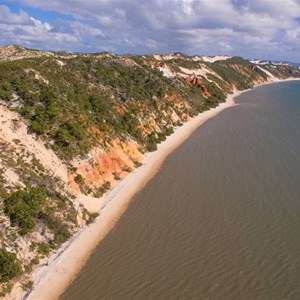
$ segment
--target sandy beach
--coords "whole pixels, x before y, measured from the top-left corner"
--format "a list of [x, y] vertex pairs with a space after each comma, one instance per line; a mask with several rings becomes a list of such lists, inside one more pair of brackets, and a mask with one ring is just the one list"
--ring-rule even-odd
[[[189, 137], [195, 129], [224, 110], [235, 105], [234, 98], [246, 91], [238, 91], [228, 96], [226, 101], [215, 108], [200, 114], [180, 127], [176, 129], [174, 133], [158, 146], [158, 150], [147, 154], [142, 166], [136, 169], [123, 180], [112, 190], [108, 193], [103, 202], [104, 203], [99, 216], [94, 223], [84, 228], [63, 245], [56, 253], [49, 258], [48, 265], [41, 268], [34, 276], [34, 285], [32, 290], [29, 294], [25, 295], [24, 299], [37, 300], [57, 299], [75, 277], [85, 263], [92, 251], [103, 238], [107, 235], [119, 218], [124, 212], [133, 196], [144, 187], [147, 182], [156, 174], [166, 157]], [[277, 81], [260, 84], [260, 85], [277, 82]]]

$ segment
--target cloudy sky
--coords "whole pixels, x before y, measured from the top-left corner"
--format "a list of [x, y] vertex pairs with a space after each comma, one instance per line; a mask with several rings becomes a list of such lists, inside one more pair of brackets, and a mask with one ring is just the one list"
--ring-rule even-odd
[[82, 52], [90, 52], [109, 51], [120, 54], [127, 53], [135, 53], [139, 54], [181, 52], [192, 55], [214, 55], [219, 54], [238, 55], [247, 58], [255, 58], [285, 60], [300, 62], [300, 0], [5, 0], [0, 0], [0, 46], [10, 44], [16, 44], [31, 48], [55, 50], [68, 50]]

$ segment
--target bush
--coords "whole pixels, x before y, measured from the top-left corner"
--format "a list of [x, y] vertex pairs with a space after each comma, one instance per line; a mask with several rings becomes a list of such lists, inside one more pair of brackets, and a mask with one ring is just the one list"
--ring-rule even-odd
[[64, 223], [51, 212], [47, 213], [49, 214], [44, 213], [40, 213], [40, 218], [49, 229], [54, 233], [54, 238], [52, 242], [51, 240], [52, 245], [55, 249], [55, 247], [60, 245], [66, 241], [71, 235], [69, 231], [68, 226]]
[[95, 212], [93, 213], [89, 213], [89, 218], [87, 222], [87, 224], [89, 224], [93, 223], [95, 219], [99, 216], [99, 213]]
[[108, 181], [105, 181], [100, 188], [98, 188], [95, 192], [94, 190], [94, 195], [92, 196], [99, 198], [101, 198], [104, 194], [105, 193], [110, 189], [111, 185], [112, 184]]
[[35, 225], [35, 219], [36, 219], [41, 206], [45, 201], [47, 196], [45, 190], [41, 188], [35, 188], [33, 187], [28, 190], [14, 192], [4, 201], [5, 207], [5, 213], [9, 216], [12, 226], [17, 226], [20, 228], [19, 232], [22, 236], [32, 231]]
[[155, 136], [155, 133], [152, 132], [152, 133], [148, 135], [148, 141], [147, 139], [146, 147], [149, 152], [156, 151], [157, 149], [157, 140]]
[[50, 253], [51, 249], [49, 244], [44, 242], [41, 242], [37, 244], [37, 252], [40, 254], [44, 256], [48, 256]]
[[8, 282], [8, 281], [17, 276], [21, 273], [21, 267], [19, 262], [16, 257], [16, 254], [14, 253], [9, 252], [5, 249], [4, 248], [0, 248], [0, 283]]
[[81, 174], [77, 174], [75, 178], [74, 179], [76, 183], [80, 185], [83, 184], [84, 184], [84, 180]]

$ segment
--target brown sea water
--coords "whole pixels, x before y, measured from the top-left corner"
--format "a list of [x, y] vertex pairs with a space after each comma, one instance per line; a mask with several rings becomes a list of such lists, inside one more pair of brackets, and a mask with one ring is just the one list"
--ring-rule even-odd
[[99, 244], [78, 276], [62, 296], [60, 300], [107, 299], [111, 300], [176, 299], [273, 299], [300, 299], [300, 80], [259, 87], [236, 98], [237, 106], [227, 109], [197, 129], [192, 136], [168, 157], [155, 177], [134, 198], [126, 211], [110, 234]]

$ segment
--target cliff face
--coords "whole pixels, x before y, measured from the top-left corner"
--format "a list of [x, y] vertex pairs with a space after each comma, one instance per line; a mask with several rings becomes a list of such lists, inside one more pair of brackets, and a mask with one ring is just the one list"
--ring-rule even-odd
[[122, 142], [117, 138], [112, 140], [110, 145], [105, 149], [96, 148], [90, 151], [88, 159], [79, 160], [73, 162], [77, 173], [69, 173], [70, 187], [76, 191], [80, 191], [80, 185], [76, 181], [76, 176], [78, 174], [82, 177], [85, 184], [89, 187], [95, 188], [95, 195], [101, 197], [104, 191], [101, 194], [101, 188], [105, 189], [105, 184], [109, 183], [109, 187], [113, 186], [119, 180], [123, 178], [135, 168], [137, 167], [144, 157], [144, 156], [139, 149], [140, 146], [135, 142]]
[[0, 203], [1, 207], [0, 220], [2, 224], [0, 238], [0, 255], [9, 261], [9, 270], [0, 271], [0, 294], [7, 293], [15, 281], [20, 288], [27, 289], [31, 286], [30, 275], [39, 265], [47, 263], [47, 257], [74, 233], [96, 216], [92, 213], [101, 210], [104, 193], [141, 164], [146, 152], [155, 150], [157, 144], [164, 140], [176, 128], [199, 113], [216, 106], [225, 100], [227, 94], [234, 90], [251, 88], [254, 84], [278, 78], [300, 77], [300, 70], [289, 66], [257, 65], [241, 58], [223, 56], [215, 57], [187, 56], [179, 53], [167, 55], [148, 55], [141, 57], [132, 55], [118, 56], [109, 53], [89, 54], [84, 55], [37, 51], [14, 46], [0, 48]]

